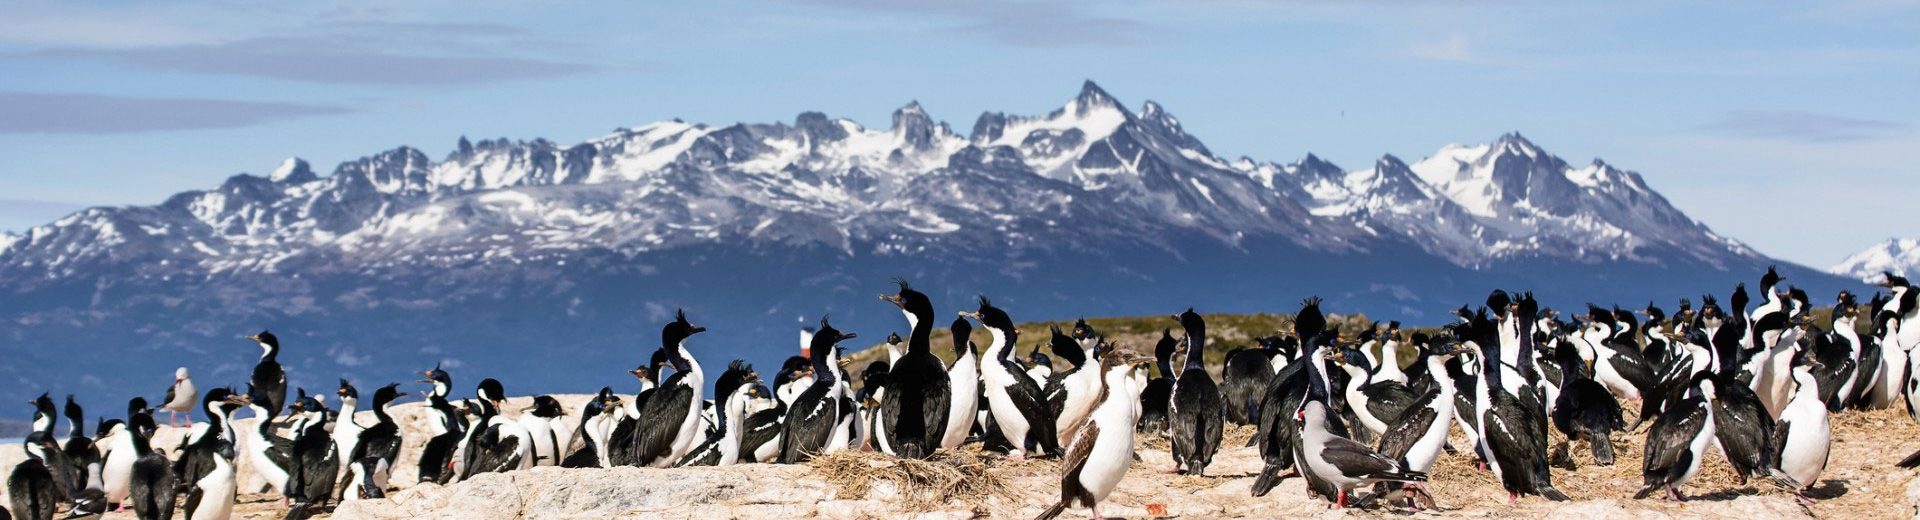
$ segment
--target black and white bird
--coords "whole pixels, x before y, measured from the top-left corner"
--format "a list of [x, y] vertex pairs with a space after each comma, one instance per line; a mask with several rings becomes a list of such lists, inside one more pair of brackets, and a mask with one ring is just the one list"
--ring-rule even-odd
[[1856, 327], [1859, 314], [1858, 303], [1852, 293], [1843, 290], [1836, 298], [1836, 303], [1831, 312], [1830, 330], [1825, 334], [1816, 336], [1816, 356], [1823, 368], [1814, 371], [1829, 412], [1838, 412], [1846, 406], [1854, 392], [1861, 366], [1861, 344]]
[[1052, 351], [1059, 357], [1068, 361], [1069, 367], [1052, 373], [1043, 385], [1043, 392], [1047, 400], [1049, 413], [1054, 417], [1054, 430], [1059, 444], [1064, 447], [1072, 440], [1074, 433], [1097, 403], [1097, 396], [1100, 383], [1099, 364], [1082, 344], [1056, 326], [1049, 326], [1049, 344]]
[[50, 436], [37, 432], [23, 444], [26, 458], [14, 467], [6, 477], [5, 485], [12, 513], [21, 519], [46, 520], [53, 518], [63, 494], [59, 480], [54, 473], [54, 465], [60, 463], [57, 457], [61, 454], [57, 445]]
[[1595, 365], [1585, 361], [1573, 348], [1562, 348], [1555, 352], [1562, 373], [1555, 405], [1550, 415], [1554, 425], [1566, 437], [1558, 449], [1567, 464], [1572, 465], [1571, 444], [1576, 441], [1586, 441], [1596, 464], [1610, 467], [1615, 460], [1610, 438], [1611, 432], [1626, 428], [1620, 404], [1609, 390], [1592, 378], [1590, 373]]
[[1017, 460], [1031, 453], [1042, 458], [1061, 454], [1053, 419], [1049, 413], [1040, 384], [1025, 374], [1010, 357], [1019, 333], [1006, 312], [995, 306], [983, 295], [976, 310], [959, 312], [961, 316], [971, 318], [987, 330], [991, 338], [982, 367], [983, 396], [1002, 437], [1011, 444], [1008, 456]]
[[[1711, 340], [1714, 346], [1714, 364], [1718, 365], [1712, 396], [1717, 443], [1738, 477], [1738, 482], [1744, 485], [1749, 477], [1768, 477], [1774, 465], [1770, 447], [1776, 424], [1756, 394], [1744, 381], [1751, 381], [1742, 377], [1743, 364], [1733, 361], [1741, 356], [1743, 338], [1748, 337], [1746, 317], [1738, 313], [1727, 313], [1728, 318], [1715, 332]], [[1746, 305], [1744, 285], [1737, 286], [1729, 302], [1735, 310]]]
[[232, 425], [231, 413], [242, 407], [228, 388], [215, 388], [206, 392], [202, 400], [202, 409], [207, 418], [207, 422], [195, 423], [176, 449], [178, 455], [173, 467], [178, 480], [177, 484], [184, 488], [190, 486], [215, 469], [218, 449], [224, 443], [230, 451], [232, 444], [239, 440]]
[[1784, 406], [1775, 428], [1772, 449], [1778, 472], [1775, 476], [1777, 481], [1795, 492], [1801, 502], [1808, 505], [1813, 502], [1805, 494], [1815, 484], [1828, 463], [1831, 450], [1832, 435], [1828, 409], [1821, 399], [1818, 381], [1813, 373], [1821, 368], [1818, 360], [1802, 351], [1794, 360], [1792, 372], [1796, 387], [1792, 399]]
[[153, 449], [149, 443], [151, 434], [157, 427], [149, 413], [139, 413], [130, 417], [128, 421], [129, 426], [125, 443], [135, 456], [129, 479], [130, 494], [128, 498], [137, 517], [142, 520], [155, 520], [171, 518], [177, 499], [177, 491], [169, 462], [165, 455]]
[[940, 442], [940, 449], [955, 449], [965, 443], [978, 414], [981, 394], [980, 371], [980, 361], [970, 337], [972, 325], [963, 317], [956, 317], [950, 326], [955, 361], [947, 370], [951, 394], [945, 430]]
[[[1399, 461], [1404, 469], [1425, 473], [1429, 471], [1445, 449], [1457, 402], [1455, 398], [1458, 389], [1445, 365], [1449, 361], [1466, 351], [1459, 344], [1444, 340], [1435, 341], [1417, 332], [1413, 337], [1412, 345], [1417, 349], [1416, 362], [1426, 366], [1418, 372], [1431, 382], [1424, 393], [1408, 407], [1405, 413], [1381, 435], [1378, 451], [1382, 456]], [[1410, 498], [1417, 500], [1424, 498], [1431, 507], [1431, 495], [1424, 490], [1424, 484], [1411, 484], [1421, 493]]]
[[295, 508], [306, 510], [331, 502], [340, 467], [338, 455], [333, 444], [333, 438], [329, 430], [328, 411], [318, 399], [303, 395], [294, 403], [292, 412], [296, 418], [292, 431], [291, 457], [288, 469], [288, 481], [285, 492]]
[[[1335, 433], [1329, 426], [1330, 417], [1334, 415], [1323, 362], [1311, 362], [1305, 366], [1308, 382], [1304, 398], [1293, 415], [1299, 434], [1299, 444], [1293, 451], [1297, 467], [1309, 483], [1309, 489], [1333, 501], [1337, 507], [1346, 507], [1350, 500], [1349, 496], [1353, 490], [1383, 482], [1417, 483], [1427, 480], [1426, 473], [1408, 469], [1402, 461], [1383, 456], [1371, 448]], [[1331, 354], [1323, 347], [1308, 355], [1326, 360]]]
[[882, 294], [878, 298], [897, 306], [910, 325], [906, 352], [890, 366], [890, 383], [888, 391], [881, 397], [880, 422], [881, 430], [872, 434], [888, 437], [888, 444], [898, 455], [910, 458], [927, 458], [941, 446], [945, 439], [954, 390], [946, 366], [931, 350], [931, 337], [934, 324], [934, 308], [925, 294], [911, 288], [905, 280], [897, 280], [898, 290], [895, 294]]
[[1404, 382], [1392, 379], [1375, 379], [1375, 370], [1370, 361], [1357, 350], [1342, 349], [1330, 353], [1327, 358], [1334, 362], [1346, 372], [1349, 378], [1345, 390], [1346, 405], [1354, 413], [1363, 427], [1376, 437], [1382, 434], [1398, 421], [1420, 396], [1412, 391]]
[[1036, 517], [1041, 520], [1057, 517], [1068, 507], [1081, 506], [1088, 507], [1094, 518], [1102, 518], [1097, 505], [1111, 495], [1131, 465], [1134, 453], [1135, 395], [1139, 392], [1131, 373], [1143, 369], [1148, 359], [1132, 357], [1131, 352], [1112, 352], [1099, 358], [1096, 365], [1086, 368], [1099, 374], [1098, 403], [1069, 446], [1062, 463], [1061, 492], [1060, 500]]
[[[1502, 352], [1507, 331], [1482, 316], [1474, 317], [1467, 340], [1478, 350], [1480, 364], [1474, 399], [1479, 454], [1508, 493], [1509, 503], [1515, 503], [1521, 494], [1536, 494], [1555, 501], [1564, 501], [1569, 499], [1552, 485], [1547, 449], [1546, 410], [1532, 381], [1537, 378], [1533, 363], [1521, 363], [1516, 370], [1505, 363], [1503, 359], [1532, 359], [1533, 309], [1528, 308], [1532, 298], [1529, 294], [1502, 316], [1503, 321], [1518, 324], [1518, 352], [1510, 356]], [[1507, 379], [1520, 379], [1516, 384]]]
[[580, 421], [573, 438], [567, 442], [567, 446], [563, 451], [567, 452], [560, 465], [567, 468], [612, 467], [606, 456], [607, 437], [610, 430], [609, 426], [619, 417], [619, 398], [610, 387], [603, 387], [595, 396], [584, 403], [578, 413]]
[[191, 414], [198, 396], [196, 388], [186, 367], [177, 367], [173, 381], [166, 391], [159, 409], [169, 412], [170, 425], [178, 425], [180, 414]]
[[[269, 331], [264, 330], [259, 333], [245, 338], [255, 342], [262, 348], [262, 354], [252, 373], [249, 382], [256, 388], [260, 389], [263, 395], [270, 398], [269, 402], [274, 406], [285, 406], [287, 383], [284, 368], [276, 361], [281, 349], [280, 343], [276, 336]], [[281, 410], [273, 410], [276, 415]]]
[[[858, 337], [855, 333], [839, 331], [831, 326], [827, 318], [823, 317], [819, 329], [811, 336], [812, 344], [808, 350], [813, 369], [813, 383], [788, 406], [782, 424], [778, 462], [785, 464], [804, 462], [814, 457], [845, 446], [836, 446], [836, 435], [843, 435], [844, 420], [855, 415], [850, 400], [845, 397], [845, 386], [837, 366], [839, 359], [836, 346], [839, 342]], [[847, 442], [843, 436], [838, 442]]]
[[734, 360], [716, 380], [715, 394], [719, 401], [722, 419], [716, 435], [710, 437], [678, 462], [676, 466], [724, 466], [736, 464], [741, 460], [742, 436], [745, 426], [747, 401], [754, 397], [761, 382], [759, 374], [750, 365], [740, 360]]
[[1185, 367], [1175, 381], [1169, 410], [1172, 430], [1171, 451], [1177, 471], [1184, 474], [1202, 475], [1219, 448], [1223, 432], [1224, 406], [1220, 390], [1204, 366], [1204, 355], [1207, 338], [1205, 320], [1190, 308], [1172, 317], [1183, 326], [1186, 355]]
[[449, 373], [436, 364], [433, 369], [420, 373], [424, 378], [420, 382], [431, 384], [426, 410], [429, 439], [421, 451], [418, 461], [418, 482], [451, 483], [457, 475], [453, 468], [456, 452], [469, 426], [464, 415], [447, 400], [453, 381]]
[[68, 482], [64, 484], [70, 499], [76, 503], [76, 508], [82, 503], [90, 500], [95, 507], [104, 506], [104, 495], [93, 493], [105, 489], [101, 483], [101, 472], [102, 456], [94, 440], [85, 433], [84, 409], [74, 400], [72, 395], [68, 395], [62, 412], [69, 425], [69, 436], [61, 447], [63, 458], [68, 465], [66, 473]]
[[1621, 331], [1616, 328], [1617, 322], [1614, 313], [1608, 310], [1590, 306], [1587, 323], [1569, 337], [1569, 343], [1578, 349], [1579, 358], [1593, 367], [1593, 378], [1620, 399], [1631, 400], [1641, 400], [1644, 394], [1651, 391], [1654, 383], [1654, 374], [1637, 345], [1616, 339]]
[[634, 438], [634, 461], [638, 466], [668, 467], [683, 457], [703, 438], [701, 413], [704, 401], [700, 396], [705, 386], [704, 372], [685, 344], [688, 338], [707, 329], [689, 323], [683, 310], [676, 312], [675, 320], [662, 328], [662, 347], [675, 373], [663, 381], [639, 411], [643, 421]]
[[359, 401], [358, 389], [343, 378], [336, 390], [340, 405], [331, 432], [334, 439], [337, 457], [342, 463], [354, 460], [351, 456], [358, 442], [359, 434], [365, 427], [359, 423], [357, 416]]
[[[123, 507], [132, 491], [132, 483], [137, 462], [152, 450], [148, 442], [156, 426], [151, 419], [151, 411], [143, 398], [135, 398], [129, 401], [127, 420], [112, 427], [106, 434], [111, 438], [109, 447], [104, 456], [103, 481], [108, 503]], [[146, 417], [137, 423], [135, 417]]]
[[1695, 477], [1716, 437], [1716, 422], [1712, 402], [1716, 389], [1715, 376], [1709, 373], [1702, 373], [1693, 377], [1686, 397], [1674, 403], [1663, 412], [1650, 428], [1645, 446], [1643, 465], [1643, 487], [1634, 496], [1642, 500], [1656, 491], [1665, 491], [1667, 499], [1685, 501], [1680, 487]]
[[522, 412], [515, 422], [523, 429], [528, 432], [531, 443], [532, 466], [557, 466], [560, 462], [563, 441], [571, 436], [571, 429], [566, 426], [564, 409], [556, 398], [546, 395], [534, 397], [533, 403]]
[[497, 379], [487, 378], [480, 382], [476, 390], [476, 399], [468, 401], [470, 409], [476, 416], [467, 438], [464, 455], [465, 463], [462, 479], [481, 473], [504, 472], [526, 469], [533, 467], [533, 443], [531, 434], [517, 422], [506, 417], [499, 412], [505, 401], [504, 387]]
[[614, 466], [628, 466], [637, 464], [635, 453], [638, 447], [636, 440], [640, 429], [642, 411], [658, 390], [658, 377], [668, 365], [666, 350], [661, 348], [653, 351], [647, 364], [643, 364], [628, 372], [636, 378], [639, 389], [631, 400], [626, 400], [620, 409], [620, 413], [608, 427], [607, 447], [609, 463]]
[[1142, 414], [1136, 430], [1146, 432], [1169, 436], [1169, 421], [1168, 412], [1174, 380], [1171, 359], [1178, 346], [1178, 340], [1172, 337], [1169, 329], [1163, 329], [1163, 334], [1157, 342], [1153, 352], [1153, 366], [1155, 374], [1142, 389], [1141, 402]]
[[212, 467], [193, 481], [186, 495], [184, 510], [186, 520], [225, 520], [231, 518], [236, 501], [238, 488], [234, 461], [235, 454], [231, 440], [219, 437], [213, 446], [210, 459]]
[[[351, 471], [354, 464], [364, 464], [360, 469], [381, 491], [387, 486], [391, 475], [391, 469], [396, 465], [403, 442], [402, 429], [390, 414], [389, 407], [394, 400], [398, 398], [397, 382], [375, 390], [370, 410], [375, 419], [373, 423], [358, 431], [351, 451], [342, 459]], [[351, 493], [342, 486], [341, 497], [363, 495], [367, 493]], [[336, 431], [336, 441], [341, 435]], [[369, 465], [365, 465], [370, 460], [374, 461]]]
[[[1280, 471], [1291, 470], [1297, 473], [1295, 451], [1299, 445], [1298, 424], [1295, 420], [1309, 383], [1308, 364], [1319, 363], [1324, 371], [1327, 361], [1320, 355], [1303, 355], [1291, 361], [1277, 372], [1262, 401], [1260, 418], [1254, 440], [1262, 457], [1263, 465], [1251, 487], [1252, 496], [1266, 496], [1285, 476]], [[1295, 315], [1293, 332], [1309, 353], [1317, 347], [1330, 347], [1338, 341], [1338, 330], [1328, 330], [1324, 314], [1320, 310], [1320, 298], [1313, 297], [1303, 300], [1301, 309]], [[1347, 427], [1336, 414], [1330, 420], [1329, 429], [1344, 436]]]

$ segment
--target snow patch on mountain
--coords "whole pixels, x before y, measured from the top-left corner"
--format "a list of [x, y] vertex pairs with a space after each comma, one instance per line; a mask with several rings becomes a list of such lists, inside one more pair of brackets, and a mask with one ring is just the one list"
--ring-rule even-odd
[[1849, 256], [1844, 260], [1828, 269], [1830, 273], [1872, 283], [1881, 281], [1886, 271], [1901, 276], [1920, 275], [1920, 238], [1890, 238], [1882, 242]]

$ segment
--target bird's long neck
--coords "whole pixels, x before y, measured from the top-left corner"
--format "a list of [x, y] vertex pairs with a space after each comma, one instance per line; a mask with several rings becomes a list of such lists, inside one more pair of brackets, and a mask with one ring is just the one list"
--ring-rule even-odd
[[1429, 355], [1422, 356], [1427, 368], [1427, 374], [1432, 377], [1443, 398], [1451, 397], [1454, 391], [1454, 387], [1452, 375], [1446, 367], [1447, 356]]
[[263, 342], [259, 344], [262, 348], [264, 350], [260, 359], [264, 362], [269, 361], [275, 361], [279, 352], [279, 346]]
[[926, 317], [917, 316], [909, 312], [907, 314], [911, 327], [910, 336], [908, 342], [908, 353], [931, 353], [931, 336], [933, 325], [933, 321], [930, 316]]
[[391, 418], [387, 409], [389, 403], [377, 401], [372, 408], [372, 410], [378, 422], [388, 424], [394, 423], [393, 419]]
[[1204, 349], [1206, 341], [1206, 332], [1204, 326], [1196, 326], [1187, 329], [1186, 335], [1189, 346], [1184, 369], [1189, 370], [1204, 369]]
[[147, 437], [139, 432], [137, 428], [130, 428], [127, 432], [131, 446], [134, 451], [132, 452], [138, 456], [144, 456], [152, 452], [150, 441]]

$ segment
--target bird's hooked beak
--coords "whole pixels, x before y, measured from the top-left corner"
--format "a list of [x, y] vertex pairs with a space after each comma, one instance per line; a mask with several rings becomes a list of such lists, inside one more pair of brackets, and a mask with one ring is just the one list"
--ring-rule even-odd
[[858, 337], [858, 334], [853, 332], [841, 332], [840, 335], [840, 339], [844, 341], [845, 340], [854, 339]]
[[958, 315], [962, 317], [970, 318], [977, 322], [983, 322], [983, 317], [982, 313], [975, 311], [959, 311]]
[[417, 381], [423, 383], [431, 383], [436, 382], [430, 377], [432, 376], [431, 372], [424, 371], [418, 373], [424, 378]]
[[879, 294], [878, 296], [880, 300], [886, 301], [904, 310], [904, 298], [896, 294], [892, 295], [886, 294]]

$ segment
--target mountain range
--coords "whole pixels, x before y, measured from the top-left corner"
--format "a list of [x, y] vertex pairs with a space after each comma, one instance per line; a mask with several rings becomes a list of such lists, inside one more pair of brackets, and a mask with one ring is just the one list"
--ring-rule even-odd
[[570, 146], [545, 140], [465, 139], [438, 161], [417, 148], [400, 147], [339, 164], [325, 175], [295, 157], [265, 175], [239, 174], [211, 189], [182, 192], [154, 206], [95, 207], [0, 240], [0, 339], [19, 361], [0, 366], [10, 399], [49, 390], [117, 400], [137, 388], [157, 397], [177, 364], [192, 367], [203, 386], [243, 382], [259, 350], [239, 337], [267, 327], [282, 337], [294, 384], [330, 388], [337, 375], [380, 385], [441, 363], [466, 384], [492, 375], [516, 393], [632, 387], [625, 373], [658, 346], [658, 329], [678, 307], [711, 332], [689, 343], [710, 367], [735, 356], [770, 365], [794, 350], [793, 329], [830, 312], [837, 327], [880, 337], [905, 325], [893, 308], [873, 297], [903, 277], [934, 297], [942, 312], [967, 308], [983, 293], [1021, 319], [1171, 313], [1192, 306], [1207, 312], [1290, 312], [1307, 295], [1325, 296], [1333, 310], [1425, 323], [1496, 288], [1536, 290], [1551, 304], [1667, 302], [1708, 291], [1722, 294], [1777, 263], [1793, 282], [1821, 293], [1852, 285], [1847, 279], [1769, 258], [1685, 215], [1633, 171], [1602, 162], [1569, 163], [1514, 132], [1477, 145], [1450, 145], [1412, 163], [1388, 154], [1362, 169], [1347, 169], [1312, 155], [1287, 163], [1219, 156], [1151, 100], [1134, 111], [1090, 81], [1059, 109], [1037, 117], [985, 112], [964, 135], [910, 102], [882, 130], [808, 111], [789, 123], [712, 125], [672, 120], [643, 125]]
[[1871, 283], [1882, 281], [1884, 273], [1890, 272], [1894, 274], [1911, 277], [1920, 275], [1920, 239], [1912, 238], [1890, 238], [1848, 257], [1841, 262], [1828, 269], [1830, 273]]

